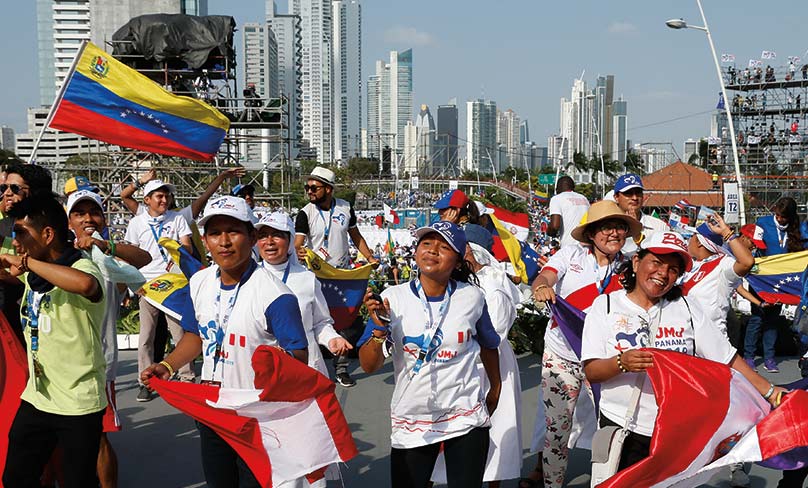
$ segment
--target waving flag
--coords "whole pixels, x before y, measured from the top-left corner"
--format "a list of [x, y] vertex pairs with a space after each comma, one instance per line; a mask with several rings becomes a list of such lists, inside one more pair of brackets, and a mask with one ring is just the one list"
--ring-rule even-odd
[[734, 463], [760, 461], [808, 445], [808, 392], [798, 391], [788, 394], [779, 408], [773, 411], [755, 388], [739, 373], [722, 364], [671, 351], [649, 350], [653, 355], [654, 366], [646, 371], [653, 386], [659, 411], [651, 442], [649, 457], [618, 473], [599, 486], [605, 488], [642, 486], [659, 488], [675, 485], [679, 487], [695, 487], [707, 481], [718, 469]]
[[486, 206], [494, 210], [494, 215], [502, 225], [505, 228], [520, 241], [526, 241], [528, 237], [530, 225], [529, 220], [529, 216], [525, 213], [513, 212], [491, 205]]
[[396, 225], [400, 223], [400, 219], [397, 213], [390, 207], [386, 204], [383, 204], [384, 218], [385, 221]]
[[162, 311], [181, 321], [183, 311], [187, 309], [190, 298], [188, 285], [191, 276], [203, 268], [202, 264], [194, 257], [177, 241], [163, 236], [158, 242], [168, 253], [175, 265], [181, 270], [183, 274], [171, 273], [166, 273], [147, 282], [143, 287], [147, 301]]
[[808, 267], [808, 250], [795, 253], [789, 253], [757, 258], [751, 273], [747, 277], [750, 286], [761, 298], [770, 303], [781, 303], [791, 305], [799, 305], [803, 291], [803, 278]]
[[[556, 304], [549, 304], [554, 324], [559, 327], [567, 341], [578, 358], [581, 358], [582, 339], [582, 335], [586, 314], [560, 297], [556, 297]], [[591, 384], [596, 410], [599, 403], [600, 395], [600, 384]]]
[[357, 315], [362, 305], [369, 277], [373, 267], [369, 264], [355, 269], [347, 270], [335, 268], [327, 263], [312, 251], [307, 249], [306, 263], [315, 274], [322, 286], [322, 290], [329, 308], [329, 312], [334, 321], [334, 327], [337, 331], [350, 327]]
[[229, 127], [229, 119], [208, 104], [191, 98], [171, 94], [143, 75], [123, 64], [93, 44], [86, 42], [79, 51], [73, 66], [67, 76], [61, 97], [54, 103], [50, 127], [125, 147], [161, 154], [209, 162], [216, 155]]
[[26, 353], [4, 315], [0, 311], [0, 412], [4, 412], [0, 417], [0, 488], [2, 488], [2, 470], [5, 465], [8, 448], [8, 434], [21, 401], [20, 397], [28, 380], [28, 366]]
[[171, 382], [153, 378], [149, 382], [166, 402], [212, 429], [228, 443], [246, 463], [262, 487], [268, 488], [299, 478], [330, 464], [347, 461], [356, 456], [358, 452], [334, 391], [335, 384], [318, 372], [274, 347], [258, 346], [252, 358], [256, 390], [224, 388], [181, 382]]
[[534, 191], [534, 193], [531, 198], [541, 204], [548, 204], [549, 202], [549, 197], [548, 193], [539, 191]]

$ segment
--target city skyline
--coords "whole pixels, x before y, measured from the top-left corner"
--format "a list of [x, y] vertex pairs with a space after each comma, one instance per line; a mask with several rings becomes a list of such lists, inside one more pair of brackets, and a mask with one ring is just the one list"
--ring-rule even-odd
[[[711, 113], [715, 107], [719, 88], [704, 34], [694, 31], [675, 32], [663, 26], [666, 19], [681, 16], [697, 25], [701, 23], [694, 3], [667, 1], [647, 5], [637, 1], [625, 1], [618, 9], [603, 5], [519, 5], [519, 15], [490, 8], [490, 2], [446, 2], [439, 5], [415, 0], [407, 5], [363, 3], [363, 64], [367, 68], [391, 50], [414, 49], [414, 109], [423, 104], [435, 108], [450, 98], [458, 98], [461, 120], [465, 118], [465, 101], [481, 98], [496, 100], [502, 110], [510, 108], [531, 123], [531, 139], [540, 143], [559, 131], [557, 100], [568, 92], [570, 81], [586, 70], [588, 80], [609, 72], [621, 80], [614, 96], [631, 101], [628, 135], [632, 142], [647, 140], [668, 140], [680, 149], [684, 139], [709, 135]], [[735, 54], [741, 67], [749, 58], [759, 58], [761, 49], [777, 51], [779, 65], [790, 55], [805, 56], [798, 38], [800, 13], [808, 12], [808, 6], [790, 1], [783, 6], [791, 15], [779, 19], [774, 12], [760, 11], [759, 24], [779, 26], [764, 36], [749, 36], [741, 13], [748, 2], [733, 3], [733, 9], [722, 9], [709, 1], [705, 7], [718, 51]], [[12, 21], [4, 31], [3, 55], [16, 69], [0, 99], [0, 123], [24, 131], [26, 107], [38, 105], [35, 2], [23, 2], [7, 7]], [[240, 26], [249, 21], [260, 22], [264, 17], [264, 2], [260, 0], [229, 1], [209, 0], [209, 14], [233, 14]], [[279, 11], [287, 11], [285, 2], [280, 2]], [[490, 33], [486, 40], [480, 36], [481, 31]]]

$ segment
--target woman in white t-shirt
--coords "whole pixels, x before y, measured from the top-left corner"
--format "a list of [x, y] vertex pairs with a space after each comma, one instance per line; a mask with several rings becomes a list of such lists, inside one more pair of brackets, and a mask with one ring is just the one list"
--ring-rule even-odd
[[[601, 383], [600, 426], [613, 425], [623, 426], [627, 415], [633, 392], [638, 382], [638, 374], [653, 366], [652, 353], [637, 349], [650, 347], [677, 351], [727, 364], [739, 372], [774, 406], [783, 389], [772, 385], [752, 370], [737, 354], [724, 335], [709, 320], [697, 304], [685, 301], [675, 283], [682, 274], [691, 269], [692, 261], [683, 240], [676, 233], [664, 232], [648, 237], [624, 271], [622, 281], [625, 289], [595, 300], [585, 320], [582, 343], [582, 360], [587, 379], [592, 383]], [[624, 443], [619, 469], [623, 469], [648, 456], [657, 410], [651, 383], [643, 380], [634, 425], [630, 425], [631, 433]]]
[[[501, 386], [497, 347], [500, 339], [491, 323], [482, 291], [468, 282], [474, 276], [463, 259], [466, 243], [465, 232], [453, 223], [441, 221], [415, 231], [418, 242], [415, 253], [420, 277], [407, 283], [387, 288], [381, 295], [381, 304], [369, 290], [364, 301], [371, 315], [359, 352], [361, 366], [368, 374], [382, 368], [385, 356], [384, 347], [388, 343], [394, 365], [395, 387], [391, 403], [391, 487], [421, 488], [428, 485], [441, 445], [445, 456], [448, 486], [462, 488], [481, 485], [489, 446], [490, 415], [498, 404]], [[477, 365], [478, 357], [482, 362], [491, 388], [486, 395]]]
[[[623, 212], [614, 201], [602, 200], [591, 205], [581, 224], [570, 233], [579, 243], [564, 247], [552, 256], [532, 284], [534, 300], [541, 302], [554, 302], [556, 294], [586, 313], [597, 296], [615, 291], [621, 288], [616, 270], [624, 259], [621, 251], [627, 239], [638, 236], [642, 230], [640, 222]], [[523, 479], [520, 484], [529, 486], [542, 474], [546, 488], [560, 488], [564, 481], [568, 457], [568, 445], [573, 427], [573, 417], [582, 387], [589, 391], [578, 355], [571, 347], [560, 328], [553, 319], [546, 330], [544, 341], [541, 394], [532, 443], [533, 450], [542, 450], [541, 461], [529, 478]], [[581, 403], [578, 408], [588, 408], [583, 415], [579, 412], [574, 416], [594, 434], [595, 427], [594, 403], [590, 391], [586, 397], [587, 404]]]

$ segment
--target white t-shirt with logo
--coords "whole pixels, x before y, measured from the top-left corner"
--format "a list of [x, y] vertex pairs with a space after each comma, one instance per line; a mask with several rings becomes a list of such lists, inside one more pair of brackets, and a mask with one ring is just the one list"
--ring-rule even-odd
[[[356, 217], [350, 203], [334, 197], [331, 210], [323, 210], [313, 203], [309, 203], [302, 208], [297, 215], [295, 223], [295, 235], [304, 235], [307, 239], [308, 247], [320, 256], [329, 264], [338, 268], [346, 268], [350, 266], [349, 249], [349, 229], [356, 227]], [[326, 232], [328, 236], [327, 243], [325, 238]]]
[[[554, 271], [558, 278], [555, 288], [555, 293], [586, 314], [595, 299], [602, 293], [610, 293], [622, 288], [615, 272], [624, 259], [622, 254], [618, 254], [611, 265], [599, 265], [595, 256], [590, 247], [577, 243], [564, 247], [550, 257], [546, 265], [541, 269]], [[558, 325], [552, 320], [545, 332], [545, 346], [558, 356], [569, 361], [579, 361]]]
[[132, 218], [127, 228], [125, 236], [126, 241], [135, 245], [148, 252], [152, 258], [152, 262], [139, 269], [146, 279], [150, 280], [172, 270], [173, 266], [169, 254], [159, 246], [158, 241], [160, 237], [167, 237], [178, 241], [183, 237], [190, 236], [192, 232], [187, 222], [177, 211], [168, 211], [159, 217], [151, 217], [147, 212], [141, 213]]
[[590, 205], [586, 197], [573, 191], [565, 191], [554, 196], [550, 199], [549, 206], [549, 211], [550, 215], [559, 215], [561, 218], [561, 227], [558, 234], [560, 237], [559, 241], [561, 247], [578, 242], [570, 236], [571, 231], [580, 224], [581, 220], [588, 210]]
[[[726, 364], [732, 360], [736, 352], [723, 334], [705, 318], [698, 305], [680, 299], [673, 301], [662, 300], [647, 311], [629, 299], [624, 289], [596, 299], [585, 319], [582, 342], [582, 360], [614, 358], [619, 352], [651, 346], [650, 333], [652, 328], [658, 328], [653, 346], [659, 349], [677, 351]], [[623, 373], [601, 383], [600, 411], [602, 415], [619, 425], [623, 425], [638, 373]], [[652, 436], [657, 410], [651, 382], [647, 378], [643, 385], [635, 425], [630, 425], [629, 430], [645, 436]]]
[[[380, 296], [389, 300], [391, 320], [390, 327], [393, 350], [395, 386], [391, 402], [391, 445], [395, 448], [410, 448], [433, 444], [466, 434], [474, 428], [491, 425], [480, 374], [476, 365], [481, 347], [496, 349], [501, 341], [491, 322], [482, 291], [473, 285], [458, 282], [450, 300], [442, 326], [434, 335], [425, 361], [418, 374], [412, 375], [428, 320], [422, 303], [418, 296], [415, 281], [387, 288]], [[432, 317], [437, 317], [443, 297], [428, 297]], [[370, 329], [366, 329], [361, 344], [368, 339]]]
[[733, 257], [725, 254], [714, 254], [706, 259], [693, 262], [692, 270], [684, 275], [682, 279], [682, 289], [689, 302], [699, 307], [705, 314], [709, 322], [715, 324], [726, 337], [727, 331], [727, 315], [731, 307], [731, 296], [743, 279], [735, 273], [734, 268], [736, 261]]
[[[249, 277], [239, 285], [223, 286], [217, 276], [218, 266], [213, 265], [194, 274], [190, 281], [190, 294], [192, 309], [183, 311], [181, 325], [186, 331], [199, 335], [202, 340], [203, 365], [201, 375], [202, 380], [219, 381], [223, 387], [253, 389], [255, 375], [252, 365], [252, 357], [256, 348], [261, 345], [279, 346], [288, 351], [307, 349], [308, 344], [302, 322], [297, 300], [288, 287], [256, 264], [249, 273]], [[217, 347], [217, 337], [221, 339], [221, 353], [214, 372], [214, 359]], [[228, 319], [224, 324], [230, 298], [238, 293]]]

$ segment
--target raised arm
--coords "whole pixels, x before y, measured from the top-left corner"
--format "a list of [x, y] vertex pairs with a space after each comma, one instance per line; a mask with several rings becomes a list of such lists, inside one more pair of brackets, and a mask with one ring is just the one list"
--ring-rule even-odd
[[207, 202], [210, 198], [219, 188], [226, 179], [231, 178], [242, 178], [246, 173], [246, 168], [239, 166], [237, 167], [230, 168], [222, 172], [209, 184], [201, 195], [192, 202], [191, 207], [193, 218], [196, 219], [202, 211]]
[[140, 204], [133, 197], [135, 192], [149, 181], [157, 177], [156, 170], [151, 167], [145, 174], [140, 176], [136, 180], [122, 188], [120, 195], [123, 203], [132, 214], [136, 215]]

